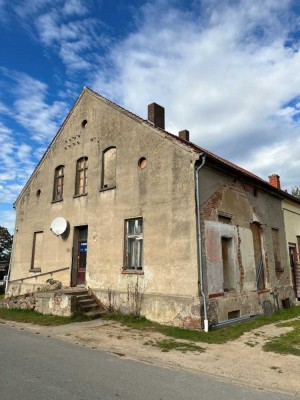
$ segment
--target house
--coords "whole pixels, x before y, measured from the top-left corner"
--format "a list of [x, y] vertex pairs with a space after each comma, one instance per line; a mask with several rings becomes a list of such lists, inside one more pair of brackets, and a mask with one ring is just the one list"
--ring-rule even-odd
[[177, 137], [164, 130], [164, 108], [154, 103], [148, 105], [148, 120], [138, 117], [85, 87], [81, 94], [16, 201], [16, 225], [8, 291], [10, 295], [36, 291], [43, 286], [49, 277], [59, 280], [63, 286], [87, 286], [103, 303], [112, 305], [124, 312], [130, 311], [130, 301], [140, 301], [141, 312], [152, 320], [187, 327], [203, 327], [233, 318], [242, 318], [263, 312], [265, 306], [282, 306], [295, 299], [288, 260], [282, 204], [284, 192], [245, 170], [191, 143], [188, 130], [181, 131]]
[[[292, 283], [295, 293], [296, 298], [300, 301], [300, 200], [289, 194], [285, 193], [282, 205], [284, 216], [285, 228], [288, 253], [288, 259], [286, 263], [287, 266], [290, 266], [291, 270]], [[280, 177], [275, 174], [269, 177], [269, 183], [278, 189], [280, 189]]]

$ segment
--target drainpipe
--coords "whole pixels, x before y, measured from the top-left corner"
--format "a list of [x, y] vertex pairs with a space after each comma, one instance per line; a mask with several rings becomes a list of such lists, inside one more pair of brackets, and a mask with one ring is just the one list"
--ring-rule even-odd
[[195, 172], [196, 186], [196, 198], [197, 220], [197, 232], [198, 254], [198, 262], [199, 284], [199, 291], [201, 295], [203, 300], [204, 310], [204, 331], [208, 333], [208, 325], [207, 308], [207, 304], [206, 299], [203, 288], [203, 269], [202, 246], [201, 226], [200, 215], [200, 195], [199, 176], [199, 172], [205, 163], [206, 158], [205, 154], [201, 153], [199, 160], [201, 156], [201, 164], [197, 168]]

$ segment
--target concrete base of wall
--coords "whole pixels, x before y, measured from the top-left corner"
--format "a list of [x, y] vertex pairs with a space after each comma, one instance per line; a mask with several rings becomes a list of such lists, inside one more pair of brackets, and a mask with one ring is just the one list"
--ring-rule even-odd
[[94, 293], [104, 305], [109, 308], [114, 309], [126, 314], [131, 313], [140, 314], [153, 321], [170, 325], [194, 329], [198, 329], [202, 327], [202, 324], [200, 314], [200, 301], [198, 297], [176, 296], [170, 296], [163, 294], [130, 293], [120, 291], [104, 290], [93, 288], [92, 289]]
[[73, 315], [77, 312], [76, 295], [70, 293], [66, 293], [62, 290], [54, 291], [49, 291], [30, 293], [26, 290], [30, 289], [27, 286], [24, 295], [11, 296], [7, 296], [1, 303], [0, 307], [6, 308], [25, 309], [30, 309], [43, 314], [50, 315], [55, 315], [60, 316], [69, 317]]
[[243, 294], [232, 292], [228, 292], [218, 297], [210, 298], [208, 302], [208, 309], [209, 321], [212, 325], [225, 320], [236, 317], [241, 317], [247, 315], [259, 315], [264, 313], [264, 302], [269, 302], [272, 312], [283, 308], [283, 300], [288, 299], [290, 305], [295, 305], [295, 295], [292, 286], [278, 288], [274, 292], [269, 290], [249, 292]]
[[72, 316], [77, 311], [76, 304], [76, 296], [71, 294], [64, 293], [63, 291], [58, 291], [56, 292], [41, 292], [35, 293], [36, 300], [36, 304], [35, 311], [39, 312], [43, 314], [54, 315], [68, 317]]
[[[134, 292], [125, 292], [92, 288], [93, 292], [106, 307], [117, 310], [123, 313], [129, 313], [140, 314], [153, 321], [165, 324], [192, 329], [203, 329], [203, 303], [201, 298], [189, 296], [182, 296], [159, 294], [153, 294]], [[268, 302], [273, 311], [283, 307], [283, 300], [288, 299], [290, 305], [296, 304], [295, 295], [292, 286], [278, 288], [275, 292], [269, 290], [250, 292], [239, 294], [235, 292], [229, 292], [222, 294], [214, 295], [214, 297], [208, 299], [208, 315], [209, 325], [213, 325], [228, 319], [248, 315], [262, 315], [264, 312], [264, 302]], [[76, 296], [61, 290], [48, 292], [39, 291], [34, 294], [35, 300], [35, 310], [44, 314], [48, 314], [64, 316], [70, 316], [76, 312]], [[34, 292], [34, 289], [41, 288], [41, 285], [36, 285], [23, 283], [9, 286], [8, 295], [12, 296], [17, 295]]]

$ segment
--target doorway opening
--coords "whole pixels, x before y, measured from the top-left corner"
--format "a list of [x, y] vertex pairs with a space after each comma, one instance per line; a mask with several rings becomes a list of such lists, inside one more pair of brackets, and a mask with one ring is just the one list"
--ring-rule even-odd
[[73, 251], [72, 276], [71, 277], [71, 286], [84, 285], [86, 281], [87, 252], [88, 227], [87, 224], [83, 226], [76, 227], [74, 228]]

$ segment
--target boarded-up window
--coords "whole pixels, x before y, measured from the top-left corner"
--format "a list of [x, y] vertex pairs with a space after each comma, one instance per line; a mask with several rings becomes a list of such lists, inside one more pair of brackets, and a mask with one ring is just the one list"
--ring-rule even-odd
[[75, 195], [83, 195], [87, 193], [88, 181], [88, 159], [87, 157], [83, 157], [77, 160], [76, 169], [76, 180]]
[[124, 269], [135, 270], [142, 270], [143, 266], [143, 218], [137, 218], [135, 219], [130, 219], [125, 221], [125, 236]]
[[264, 276], [264, 268], [262, 252], [261, 233], [261, 227], [259, 223], [257, 222], [251, 222], [250, 226], [252, 233], [253, 238], [254, 256], [255, 262], [256, 276], [256, 280], [257, 290], [261, 290], [265, 289]]
[[114, 147], [110, 147], [103, 152], [102, 163], [102, 174], [101, 189], [107, 189], [116, 187], [116, 148]]
[[277, 271], [281, 271], [282, 269], [281, 260], [280, 249], [279, 230], [280, 229], [272, 228], [272, 239], [274, 255], [275, 270]]
[[64, 166], [62, 165], [60, 166], [59, 166], [55, 169], [54, 184], [53, 197], [53, 201], [55, 201], [62, 200], [63, 198], [64, 177]]
[[40, 269], [42, 268], [42, 264], [43, 244], [43, 232], [35, 232], [34, 235], [33, 241], [32, 258], [31, 269]]
[[224, 291], [236, 290], [235, 273], [234, 263], [233, 256], [233, 242], [232, 238], [222, 237], [221, 240], [222, 252], [223, 274], [223, 287]]

